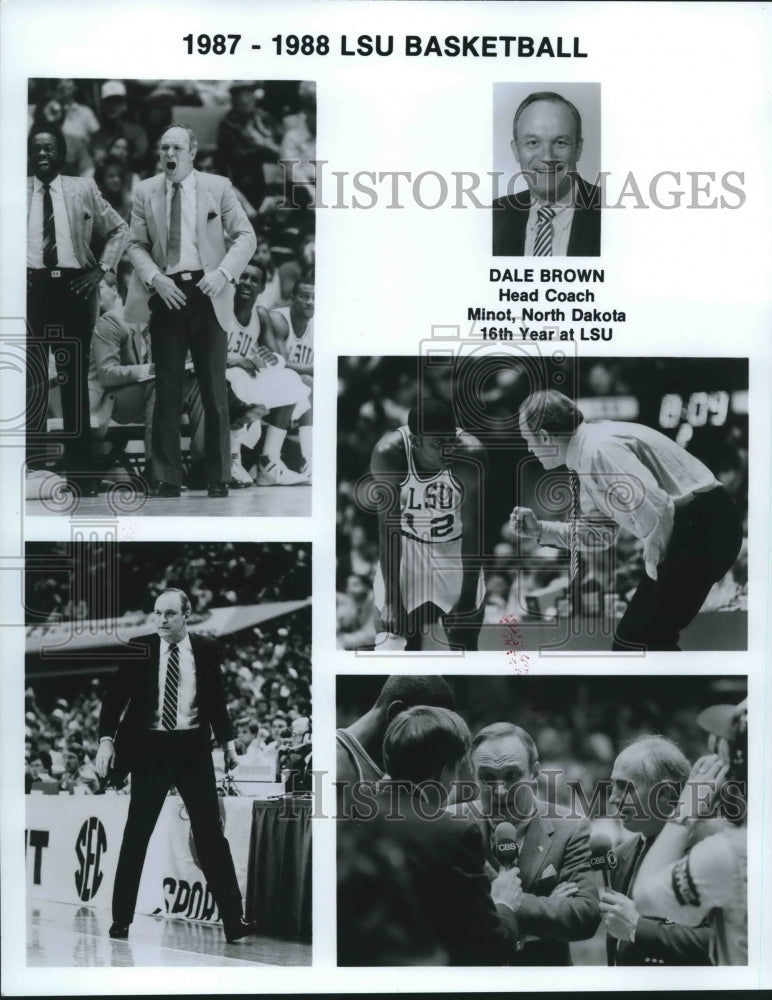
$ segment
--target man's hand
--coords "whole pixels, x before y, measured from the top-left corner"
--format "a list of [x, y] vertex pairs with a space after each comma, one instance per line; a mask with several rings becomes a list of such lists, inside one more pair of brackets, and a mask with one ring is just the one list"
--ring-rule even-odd
[[233, 770], [239, 765], [239, 758], [234, 750], [226, 748], [224, 751], [224, 761], [226, 772]]
[[674, 811], [677, 814], [681, 814], [693, 819], [709, 817], [713, 815], [728, 773], [728, 765], [724, 763], [718, 755], [711, 754], [700, 757], [694, 764]]
[[173, 280], [159, 272], [153, 279], [152, 284], [161, 299], [169, 309], [179, 310], [186, 303], [186, 296]]
[[512, 511], [509, 518], [509, 528], [515, 535], [537, 539], [540, 534], [540, 524], [532, 509], [525, 507], [516, 506]]
[[578, 890], [577, 884], [572, 882], [562, 882], [557, 884], [551, 892], [548, 898], [568, 898], [574, 896]]
[[259, 366], [251, 358], [241, 358], [231, 367], [237, 367], [242, 369], [248, 373], [251, 376], [257, 371]]
[[70, 290], [80, 297], [87, 297], [92, 291], [96, 289], [102, 280], [104, 273], [100, 267], [96, 266], [91, 268], [82, 270], [79, 274], [72, 279], [70, 283]]
[[111, 766], [115, 756], [114, 745], [112, 739], [105, 739], [100, 742], [97, 752], [95, 762], [95, 768], [100, 778], [105, 778]]
[[606, 889], [600, 895], [600, 908], [602, 919], [608, 934], [619, 940], [626, 941], [632, 941], [640, 916], [632, 899], [621, 893]]
[[491, 895], [494, 903], [506, 905], [514, 911], [518, 909], [522, 901], [523, 891], [518, 868], [514, 867], [510, 869], [502, 869], [491, 884]]
[[263, 345], [259, 345], [257, 351], [256, 366], [261, 369], [273, 367], [278, 365], [278, 358], [270, 349]]
[[207, 272], [198, 283], [197, 287], [208, 297], [214, 297], [220, 292], [227, 282], [225, 275], [219, 270]]

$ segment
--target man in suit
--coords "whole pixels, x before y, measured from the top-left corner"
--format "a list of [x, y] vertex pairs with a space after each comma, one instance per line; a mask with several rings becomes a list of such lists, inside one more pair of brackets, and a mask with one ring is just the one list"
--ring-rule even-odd
[[232, 942], [255, 932], [255, 924], [244, 922], [241, 896], [230, 850], [222, 830], [214, 771], [209, 744], [211, 730], [224, 751], [226, 770], [237, 766], [233, 728], [227, 712], [218, 651], [213, 639], [187, 633], [187, 622], [191, 609], [189, 598], [180, 590], [169, 589], [156, 598], [154, 613], [157, 633], [132, 641], [145, 655], [122, 663], [107, 689], [102, 706], [99, 725], [100, 743], [96, 759], [97, 773], [104, 779], [112, 767], [120, 774], [131, 772], [131, 799], [117, 866], [113, 894], [113, 922], [109, 933], [112, 938], [127, 938], [133, 917], [147, 846], [171, 785], [176, 788], [186, 806], [200, 864], [215, 899], [227, 941]]
[[600, 919], [596, 888], [590, 865], [590, 825], [587, 820], [569, 817], [567, 809], [536, 799], [535, 789], [540, 767], [536, 744], [525, 730], [511, 723], [495, 723], [482, 729], [471, 743], [471, 758], [480, 791], [480, 802], [467, 804], [461, 811], [478, 818], [491, 868], [496, 872], [501, 867], [495, 853], [496, 827], [505, 822], [515, 827], [516, 865], [522, 884], [523, 894], [515, 909], [519, 932], [516, 955], [512, 957], [512, 965], [572, 965], [569, 941], [592, 938]]
[[674, 743], [663, 736], [644, 736], [632, 743], [619, 754], [613, 765], [610, 804], [616, 811], [625, 829], [634, 834], [616, 849], [617, 866], [609, 871], [611, 887], [600, 895], [600, 908], [607, 933], [606, 947], [608, 965], [710, 965], [709, 949], [711, 933], [708, 926], [692, 927], [662, 919], [640, 915], [632, 897], [641, 863], [662, 829], [689, 776], [690, 768], [688, 760]]
[[[91, 334], [97, 317], [99, 284], [106, 272], [115, 270], [129, 238], [126, 223], [101, 196], [93, 180], [60, 174], [66, 155], [66, 140], [57, 126], [47, 125], [31, 130], [28, 141], [27, 319], [28, 323], [27, 365], [27, 433], [38, 444], [46, 433], [48, 410], [48, 349], [54, 352], [61, 393], [64, 437], [64, 459], [68, 486], [75, 495], [96, 495], [98, 485], [92, 477], [89, 408], [87, 382]], [[98, 261], [92, 248], [93, 237], [99, 237], [102, 247]]]
[[181, 478], [180, 434], [185, 358], [190, 350], [205, 410], [205, 469], [209, 497], [227, 497], [230, 478], [230, 447], [226, 373], [227, 333], [234, 324], [233, 304], [235, 283], [255, 250], [255, 234], [227, 179], [193, 170], [198, 145], [195, 133], [186, 126], [173, 125], [160, 138], [161, 174], [140, 183], [134, 196], [128, 253], [135, 270], [126, 301], [126, 319], [131, 322], [149, 321], [157, 387], [152, 436], [153, 497], [179, 497]]
[[[506, 965], [513, 954], [517, 925], [513, 914], [521, 895], [520, 880], [515, 870], [502, 871], [491, 883], [486, 875], [481, 833], [477, 823], [445, 811], [446, 799], [469, 749], [470, 735], [464, 720], [447, 708], [417, 705], [395, 716], [385, 733], [383, 745], [384, 762], [389, 777], [375, 794], [339, 828], [338, 961], [340, 965], [402, 965], [407, 964]], [[380, 870], [384, 879], [382, 891], [372, 891], [372, 872]]]
[[[95, 328], [91, 346], [91, 362], [89, 370], [89, 389], [92, 420], [95, 424], [94, 435], [102, 440], [106, 435], [111, 421], [119, 424], [140, 423], [145, 425], [145, 445], [146, 467], [149, 473], [151, 461], [151, 431], [155, 397], [155, 368], [150, 351], [150, 340], [147, 324], [127, 323], [121, 302], [100, 317]], [[194, 470], [202, 465], [204, 456], [204, 412], [197, 381], [193, 373], [186, 370], [184, 384], [183, 409], [188, 415], [191, 440], [191, 458]]]
[[580, 177], [576, 168], [582, 152], [582, 120], [577, 108], [561, 95], [553, 92], [535, 92], [522, 101], [514, 116], [511, 147], [527, 184], [527, 190], [494, 200], [492, 216], [492, 256], [600, 256], [600, 189]]

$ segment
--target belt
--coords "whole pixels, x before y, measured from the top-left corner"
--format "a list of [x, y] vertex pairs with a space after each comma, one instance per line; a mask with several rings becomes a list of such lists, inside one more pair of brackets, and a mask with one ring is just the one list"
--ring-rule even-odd
[[27, 275], [30, 277], [44, 277], [54, 279], [58, 279], [67, 277], [74, 275], [83, 274], [82, 269], [74, 268], [27, 268]]
[[204, 270], [197, 270], [195, 271], [187, 271], [179, 272], [167, 275], [167, 277], [171, 278], [175, 283], [179, 284], [198, 283], [204, 275]]

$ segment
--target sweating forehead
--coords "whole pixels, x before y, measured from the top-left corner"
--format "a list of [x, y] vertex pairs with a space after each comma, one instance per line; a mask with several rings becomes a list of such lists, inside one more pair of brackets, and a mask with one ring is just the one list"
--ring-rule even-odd
[[530, 763], [527, 749], [521, 740], [515, 735], [496, 739], [484, 740], [472, 753], [473, 763], [476, 769], [487, 768], [498, 770], [516, 766], [525, 772], [530, 770]]

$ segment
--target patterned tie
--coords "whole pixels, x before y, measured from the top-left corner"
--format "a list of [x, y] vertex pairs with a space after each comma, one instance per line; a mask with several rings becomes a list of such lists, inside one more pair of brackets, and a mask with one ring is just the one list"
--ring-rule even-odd
[[556, 209], [548, 204], [539, 208], [538, 213], [538, 228], [534, 248], [534, 256], [552, 256], [552, 241], [553, 233], [552, 220], [556, 213]]
[[58, 266], [58, 261], [56, 239], [55, 221], [52, 198], [50, 191], [50, 184], [43, 183], [43, 256], [44, 268], [53, 269]]
[[181, 244], [181, 182], [173, 182], [172, 186], [173, 190], [171, 202], [168, 246], [167, 251], [168, 268], [174, 267], [179, 263]]
[[177, 711], [179, 680], [179, 650], [177, 644], [171, 644], [168, 651], [167, 666], [162, 713], [162, 725], [165, 730], [174, 730], [177, 726]]
[[571, 504], [570, 563], [570, 586], [573, 611], [577, 614], [581, 609], [581, 574], [579, 540], [580, 494], [580, 487], [579, 478], [574, 471], [570, 471]]

